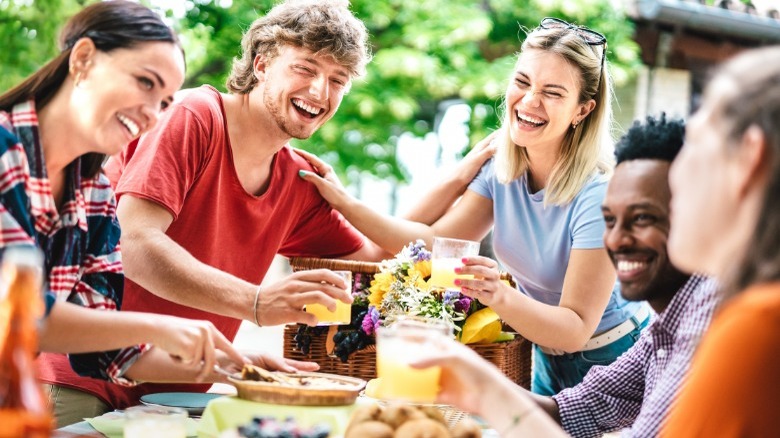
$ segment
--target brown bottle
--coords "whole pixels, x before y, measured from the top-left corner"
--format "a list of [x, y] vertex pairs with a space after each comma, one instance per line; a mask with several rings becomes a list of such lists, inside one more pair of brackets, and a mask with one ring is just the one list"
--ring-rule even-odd
[[37, 323], [43, 314], [44, 304], [41, 292], [42, 254], [35, 248], [7, 248], [2, 255], [2, 270], [0, 277], [0, 438], [13, 437], [48, 437], [51, 433], [53, 420], [40, 384], [36, 378], [33, 362], [38, 349]]

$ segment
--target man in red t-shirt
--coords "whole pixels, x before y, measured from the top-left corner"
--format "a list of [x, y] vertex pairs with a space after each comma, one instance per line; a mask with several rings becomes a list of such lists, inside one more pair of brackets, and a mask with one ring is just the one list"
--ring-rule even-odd
[[[350, 13], [344, 1], [285, 2], [254, 22], [242, 40], [243, 57], [235, 60], [227, 85], [230, 93], [222, 94], [208, 85], [190, 91], [160, 119], [160, 124], [108, 164], [106, 170], [119, 198], [117, 212], [122, 230], [121, 245], [126, 276], [123, 310], [143, 311], [209, 320], [229, 339], [234, 339], [242, 319], [265, 325], [299, 322], [314, 325], [317, 319], [302, 310], [304, 304], [319, 303], [335, 309], [335, 300], [350, 302], [343, 280], [328, 269], [297, 272], [273, 284], [258, 287], [277, 252], [286, 256], [315, 256], [376, 260], [390, 255], [366, 240], [321, 198], [315, 187], [298, 177], [298, 170], [314, 170], [308, 162], [292, 151], [287, 142], [292, 138], [306, 139], [335, 114], [354, 77], [361, 75], [370, 57], [365, 26]], [[46, 355], [39, 361], [44, 382], [85, 392], [116, 409], [135, 404], [140, 396], [150, 392], [207, 390], [208, 385], [139, 385], [129, 389], [75, 376], [64, 356]], [[140, 125], [149, 122], [145, 113], [127, 115]], [[141, 84], [150, 89], [161, 85], [155, 82]]]

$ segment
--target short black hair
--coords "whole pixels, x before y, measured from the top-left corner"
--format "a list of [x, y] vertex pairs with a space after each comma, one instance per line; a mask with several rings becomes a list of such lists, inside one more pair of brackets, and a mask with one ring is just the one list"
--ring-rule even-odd
[[615, 149], [617, 164], [630, 160], [645, 159], [657, 159], [672, 162], [682, 147], [684, 141], [685, 123], [682, 119], [667, 119], [666, 114], [662, 112], [659, 118], [648, 116], [644, 123], [638, 120], [634, 122], [630, 129], [618, 140]]

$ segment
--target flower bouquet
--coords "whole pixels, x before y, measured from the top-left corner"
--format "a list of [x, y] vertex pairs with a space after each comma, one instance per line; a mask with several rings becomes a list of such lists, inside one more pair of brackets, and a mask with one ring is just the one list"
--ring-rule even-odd
[[412, 314], [442, 319], [454, 324], [456, 336], [485, 359], [492, 363], [513, 381], [526, 388], [530, 388], [531, 344], [520, 336], [501, 332], [501, 323], [493, 310], [454, 291], [447, 292], [429, 286], [428, 281], [431, 271], [430, 253], [420, 241], [411, 243], [392, 259], [379, 263], [332, 259], [297, 257], [289, 261], [294, 271], [314, 269], [350, 270], [353, 274], [353, 305], [350, 325], [310, 327], [303, 325], [289, 325], [284, 328], [283, 343], [284, 357], [315, 362], [320, 365], [320, 372], [337, 374], [370, 380], [376, 377], [376, 348], [374, 334], [377, 328], [398, 315]]
[[[466, 344], [513, 340], [514, 335], [501, 332], [501, 322], [497, 314], [491, 309], [455, 290], [445, 290], [429, 286], [428, 281], [431, 274], [431, 255], [422, 239], [407, 245], [393, 259], [382, 261], [378, 273], [371, 275], [354, 274], [352, 322], [349, 326], [341, 326], [333, 336], [333, 353], [343, 362], [347, 362], [351, 354], [374, 344], [374, 334], [379, 326], [399, 315], [413, 315], [443, 320], [453, 326], [457, 339]], [[311, 334], [328, 329], [301, 326], [296, 337], [297, 347], [306, 354], [311, 340]]]

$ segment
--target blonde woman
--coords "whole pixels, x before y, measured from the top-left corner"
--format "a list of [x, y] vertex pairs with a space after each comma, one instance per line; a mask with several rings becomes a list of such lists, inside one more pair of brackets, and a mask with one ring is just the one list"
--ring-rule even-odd
[[[435, 235], [480, 241], [493, 228], [494, 250], [500, 262], [518, 281], [519, 291], [499, 281], [498, 262], [484, 257], [469, 257], [457, 272], [476, 275], [474, 280], [461, 280], [462, 292], [493, 308], [509, 325], [535, 344], [532, 390], [547, 396], [578, 383], [593, 364], [607, 365], [633, 344], [650, 316], [646, 306], [628, 302], [621, 297], [614, 268], [604, 248], [601, 206], [611, 165], [610, 161], [611, 85], [605, 58], [606, 38], [597, 32], [553, 18], [546, 18], [526, 37], [506, 91], [504, 124], [495, 137], [496, 156], [484, 165], [459, 202], [430, 225], [376, 214], [347, 194], [326, 164], [305, 153], [320, 173], [301, 172], [301, 177], [316, 185], [323, 196], [362, 232], [385, 249], [394, 252], [408, 242], [421, 237], [430, 244]], [[462, 175], [445, 182], [422, 200], [419, 211], [426, 205], [436, 212], [467, 185]], [[617, 265], [621, 278], [639, 275], [653, 262], [650, 256], [639, 254]], [[462, 168], [476, 168], [472, 160]]]

